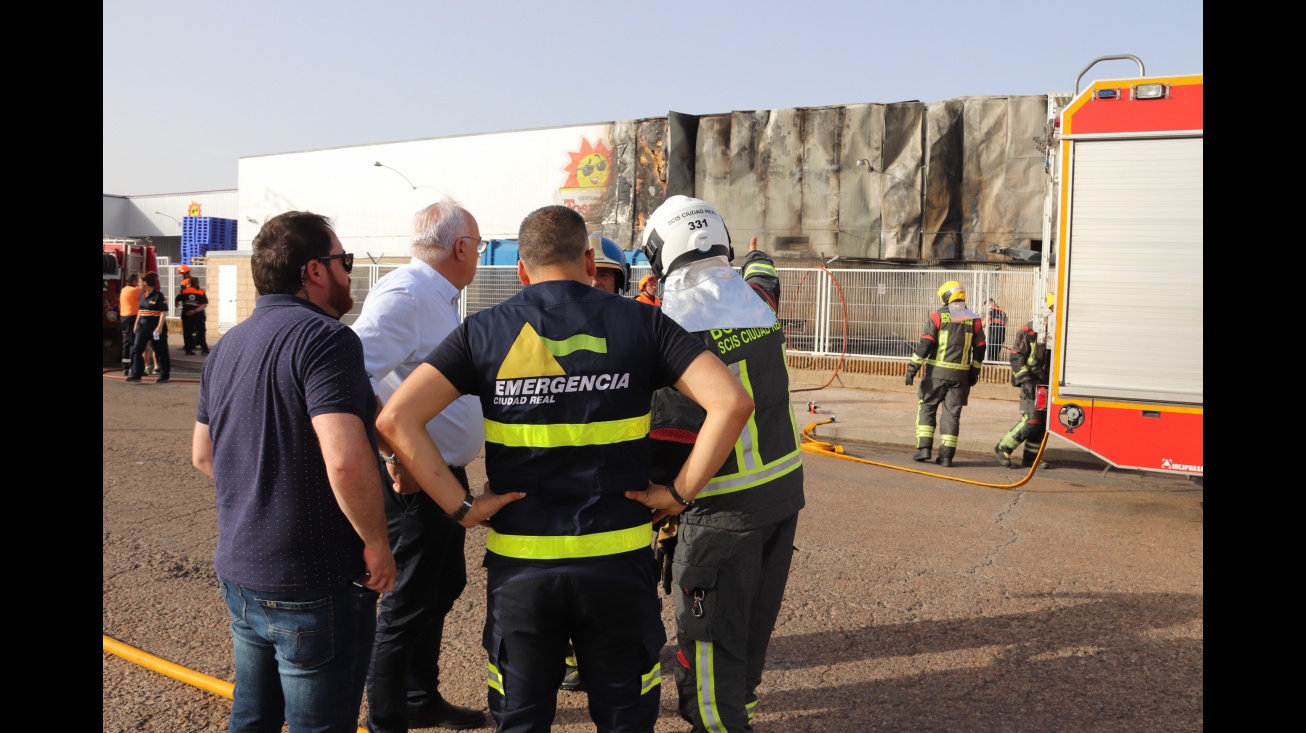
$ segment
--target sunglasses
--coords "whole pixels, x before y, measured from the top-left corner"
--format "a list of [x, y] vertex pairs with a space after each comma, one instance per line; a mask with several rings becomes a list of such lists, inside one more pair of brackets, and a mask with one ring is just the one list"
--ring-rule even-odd
[[600, 172], [606, 170], [607, 165], [605, 161], [601, 161], [595, 165], [587, 165], [579, 168], [580, 174], [587, 176], [591, 175], [596, 169]]
[[348, 274], [352, 272], [354, 261], [354, 257], [353, 253], [341, 253], [322, 257], [312, 258], [317, 261], [322, 262], [338, 259], [342, 260], [342, 264], [344, 271]]

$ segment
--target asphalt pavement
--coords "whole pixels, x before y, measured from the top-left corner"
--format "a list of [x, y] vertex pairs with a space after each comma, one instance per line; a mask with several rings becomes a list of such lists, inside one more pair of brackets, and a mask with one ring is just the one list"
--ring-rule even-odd
[[[793, 369], [791, 373], [791, 397], [799, 430], [818, 422], [809, 432], [812, 437], [828, 442], [896, 446], [909, 454], [915, 451], [916, 388], [904, 386], [902, 377], [855, 374], [842, 375], [819, 371]], [[958, 448], [958, 460], [996, 462], [993, 448], [1019, 418], [1018, 389], [1006, 385], [982, 383], [973, 390], [967, 406], [963, 409]], [[1102, 459], [1051, 435], [1043, 458], [1052, 466], [1062, 463], [1107, 467]], [[171, 346], [174, 379], [197, 378], [204, 360], [201, 354], [186, 355], [180, 346]], [[808, 402], [815, 403], [815, 412], [810, 411]], [[1014, 455], [1018, 467], [1019, 448]]]

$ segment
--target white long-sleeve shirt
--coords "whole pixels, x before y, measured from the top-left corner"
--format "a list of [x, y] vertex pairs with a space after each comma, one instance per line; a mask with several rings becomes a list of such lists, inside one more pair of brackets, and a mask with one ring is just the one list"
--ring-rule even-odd
[[[435, 269], [420, 259], [414, 257], [410, 263], [382, 277], [368, 293], [353, 328], [362, 341], [367, 372], [378, 398], [384, 404], [407, 376], [413, 372], [442, 340], [459, 325], [458, 302], [460, 291]], [[477, 397], [463, 395], [428, 423], [427, 430], [450, 466], [464, 466], [477, 456], [484, 442], [483, 414]]]

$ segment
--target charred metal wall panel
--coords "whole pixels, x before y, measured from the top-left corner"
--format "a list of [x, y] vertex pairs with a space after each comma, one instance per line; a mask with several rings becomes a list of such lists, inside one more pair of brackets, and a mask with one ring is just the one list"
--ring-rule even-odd
[[1043, 191], [1042, 156], [1033, 139], [1041, 134], [1046, 103], [1041, 97], [964, 97], [962, 161], [962, 250], [958, 258], [970, 261], [989, 259], [988, 244], [997, 242], [1003, 246], [1028, 246], [1028, 240], [1040, 238]]
[[730, 185], [728, 205], [722, 210], [720, 202], [711, 202], [719, 208], [731, 232], [732, 241], [746, 243], [751, 236], [762, 236], [762, 225], [765, 214], [766, 203], [763, 197], [763, 169], [769, 152], [766, 146], [763, 132], [771, 114], [767, 111], [745, 111], [731, 113], [730, 140]]
[[696, 116], [669, 111], [667, 121], [666, 160], [666, 196], [680, 195], [695, 196], [695, 145], [697, 134], [698, 120]]
[[885, 105], [885, 116], [881, 164], [876, 167], [884, 187], [881, 200], [883, 237], [884, 242], [883, 255], [886, 259], [921, 259], [922, 169], [923, 157], [922, 132], [924, 105], [918, 102], [903, 102]]
[[797, 109], [775, 109], [768, 118], [760, 144], [763, 155], [761, 190], [764, 210], [761, 219], [763, 228], [770, 237], [801, 237], [805, 235], [801, 217], [802, 155], [803, 149], [802, 140], [801, 115]]
[[[725, 217], [730, 210], [731, 174], [730, 150], [732, 117], [728, 115], [699, 116], [698, 130], [696, 142], [694, 195], [717, 206]], [[731, 230], [733, 239], [738, 238], [743, 229], [736, 230], [742, 223], [727, 218], [727, 225]]]
[[[634, 122], [634, 160], [622, 153], [620, 128], [613, 128], [619, 158], [616, 221], [629, 225], [630, 247], [638, 244], [646, 217], [670, 194], [683, 192], [709, 200], [722, 212], [739, 253], [752, 235], [779, 258], [806, 260], [829, 258], [919, 261], [983, 261], [1006, 258], [988, 253], [990, 243], [1024, 247], [1041, 236], [1043, 208], [1043, 156], [1036, 139], [1046, 133], [1046, 97], [963, 97], [926, 104], [917, 101], [815, 108], [744, 111], [696, 117], [673, 112], [666, 118]], [[629, 175], [632, 192], [627, 216], [623, 185]]]
[[878, 161], [882, 159], [884, 119], [884, 104], [866, 104], [845, 106], [842, 121], [841, 158], [839, 162], [839, 223], [838, 254], [844, 258], [867, 258], [878, 259], [882, 257], [882, 223], [880, 202], [883, 186], [881, 176], [872, 173], [868, 165], [858, 165], [858, 161]]
[[921, 259], [952, 260], [960, 258], [963, 225], [962, 154], [964, 141], [962, 120], [965, 109], [961, 99], [952, 99], [926, 105], [924, 120], [925, 201], [922, 228]]
[[808, 247], [812, 255], [822, 258], [834, 257], [838, 250], [838, 235], [840, 216], [840, 158], [843, 109], [838, 107], [805, 109], [801, 111], [802, 166], [800, 179], [801, 191], [801, 231], [808, 239]]
[[665, 145], [667, 126], [667, 118], [652, 118], [636, 121], [635, 183], [634, 218], [632, 223], [637, 242], [642, 234], [644, 225], [650, 215], [666, 198], [666, 156]]
[[602, 233], [615, 241], [625, 250], [636, 249], [639, 243], [633, 224], [634, 219], [636, 154], [636, 124], [632, 121], [620, 121], [614, 123], [612, 128], [615, 184], [612, 219], [605, 219], [602, 229]]

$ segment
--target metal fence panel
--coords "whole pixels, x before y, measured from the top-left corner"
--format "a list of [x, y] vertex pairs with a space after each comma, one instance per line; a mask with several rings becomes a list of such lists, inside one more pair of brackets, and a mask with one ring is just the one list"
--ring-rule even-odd
[[[777, 268], [781, 283], [781, 299], [777, 305], [791, 353], [818, 356], [842, 356], [908, 359], [923, 332], [928, 315], [940, 306], [936, 291], [943, 282], [954, 279], [966, 286], [969, 306], [984, 318], [991, 347], [985, 363], [1006, 364], [1016, 331], [1033, 316], [1037, 272], [886, 268], [867, 269]], [[501, 303], [522, 290], [515, 266], [479, 266], [475, 279], [465, 290], [459, 304], [463, 317]], [[351, 288], [356, 305], [341, 321], [351, 325], [357, 319], [368, 292], [378, 279], [401, 265], [355, 264]], [[1007, 326], [1000, 339], [997, 327], [989, 321], [987, 303], [990, 297], [1007, 312]], [[627, 296], [634, 297], [639, 279], [651, 270], [647, 265], [633, 266]]]

